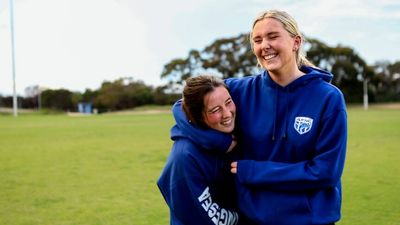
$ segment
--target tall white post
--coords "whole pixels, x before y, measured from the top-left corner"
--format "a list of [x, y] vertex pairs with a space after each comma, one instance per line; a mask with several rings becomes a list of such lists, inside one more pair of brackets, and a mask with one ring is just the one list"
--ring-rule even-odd
[[14, 9], [13, 0], [9, 0], [9, 4], [10, 12], [9, 11], [10, 19], [10, 23], [11, 43], [11, 51], [12, 63], [12, 67], [13, 87], [13, 113], [14, 117], [17, 117], [18, 115], [17, 108], [18, 110], [18, 105], [16, 89], [15, 67], [15, 51], [14, 24]]
[[38, 99], [38, 110], [41, 111], [42, 106], [41, 93], [42, 91], [39, 86]]
[[368, 108], [368, 79], [364, 78], [363, 85], [364, 94], [363, 95], [363, 100], [364, 110], [367, 110]]

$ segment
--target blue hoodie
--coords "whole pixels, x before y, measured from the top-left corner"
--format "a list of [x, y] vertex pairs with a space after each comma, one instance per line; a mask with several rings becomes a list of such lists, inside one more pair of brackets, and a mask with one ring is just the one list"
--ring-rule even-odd
[[[347, 120], [346, 109], [342, 92], [329, 83], [333, 76], [327, 72], [309, 67], [300, 68], [306, 75], [300, 77], [285, 87], [281, 87], [272, 80], [267, 71], [255, 76], [227, 79], [226, 83], [229, 87], [231, 95], [236, 105], [237, 110], [235, 130], [239, 144], [238, 148], [241, 153], [236, 178], [238, 202], [240, 210], [255, 223], [262, 225], [299, 225], [326, 224], [339, 221], [341, 213], [341, 177], [344, 166], [347, 137]], [[174, 115], [178, 124], [187, 135], [195, 138], [197, 144], [209, 149], [227, 149], [231, 141], [231, 137], [222, 133], [210, 133], [197, 129], [189, 124], [177, 104], [173, 109]]]
[[205, 150], [193, 142], [186, 136], [181, 131], [178, 126], [174, 126], [171, 130], [171, 138], [174, 142], [171, 152], [157, 184], [164, 198], [170, 209], [170, 224], [175, 225], [213, 225], [217, 224], [234, 225], [238, 224], [239, 219], [238, 214], [234, 209], [235, 203], [235, 195], [233, 177], [229, 172], [228, 155], [223, 152]]

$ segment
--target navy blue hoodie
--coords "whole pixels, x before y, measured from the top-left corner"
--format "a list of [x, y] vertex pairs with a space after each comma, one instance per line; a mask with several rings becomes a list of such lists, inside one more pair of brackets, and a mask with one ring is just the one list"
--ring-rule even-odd
[[217, 224], [234, 225], [238, 224], [239, 219], [238, 214], [234, 209], [235, 203], [235, 195], [233, 178], [229, 171], [229, 163], [226, 153], [213, 150], [212, 151], [204, 149], [194, 143], [175, 125], [171, 130], [171, 138], [174, 142], [171, 152], [157, 184], [164, 198], [170, 209], [170, 224], [175, 225], [213, 225]]
[[[231, 95], [236, 105], [237, 110], [235, 130], [242, 155], [238, 163], [238, 171], [236, 178], [238, 202], [240, 210], [255, 223], [262, 225], [300, 225], [325, 224], [339, 221], [341, 213], [341, 177], [344, 166], [347, 137], [347, 115], [343, 95], [338, 89], [329, 83], [333, 76], [327, 72], [309, 67], [300, 68], [306, 75], [300, 77], [285, 87], [281, 87], [272, 80], [267, 71], [255, 76], [227, 79], [226, 83], [229, 87]], [[178, 124], [187, 135], [194, 137], [197, 143], [206, 148], [213, 149], [227, 149], [231, 141], [231, 137], [222, 133], [211, 133], [197, 129], [189, 124], [179, 108], [179, 103], [173, 110], [175, 118]]]

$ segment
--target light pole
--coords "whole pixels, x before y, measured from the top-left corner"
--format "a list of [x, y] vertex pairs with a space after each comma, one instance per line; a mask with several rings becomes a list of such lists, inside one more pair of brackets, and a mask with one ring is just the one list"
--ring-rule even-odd
[[368, 79], [364, 77], [363, 86], [363, 102], [364, 110], [367, 110], [368, 108]]
[[18, 116], [17, 107], [18, 102], [17, 101], [16, 87], [15, 70], [15, 51], [14, 32], [14, 19], [13, 0], [9, 0], [9, 5], [10, 11], [9, 16], [10, 14], [10, 23], [11, 43], [11, 51], [12, 63], [12, 67], [13, 87], [13, 113], [14, 117], [17, 117]]

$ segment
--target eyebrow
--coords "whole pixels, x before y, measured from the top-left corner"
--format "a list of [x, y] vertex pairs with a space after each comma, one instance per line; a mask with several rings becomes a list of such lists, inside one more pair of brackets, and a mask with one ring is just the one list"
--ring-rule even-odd
[[[218, 105], [211, 108], [212, 109], [207, 109], [207, 112], [211, 112], [216, 108], [221, 107]], [[227, 101], [232, 100], [232, 99], [233, 98], [229, 97], [224, 101], [226, 104]]]
[[279, 34], [281, 32], [275, 31], [267, 33], [267, 36]]
[[[278, 31], [271, 31], [273, 32], [269, 32], [265, 35], [267, 36], [270, 36], [280, 34], [280, 32]], [[256, 35], [258, 36], [254, 36], [252, 39], [260, 38], [260, 37], [264, 35]]]
[[226, 102], [230, 100], [233, 100], [231, 99], [233, 98], [229, 97], [224, 101]]
[[213, 111], [217, 108], [219, 108], [219, 106], [215, 106], [215, 107], [210, 108], [212, 109], [207, 110], [207, 112], [212, 112]]

